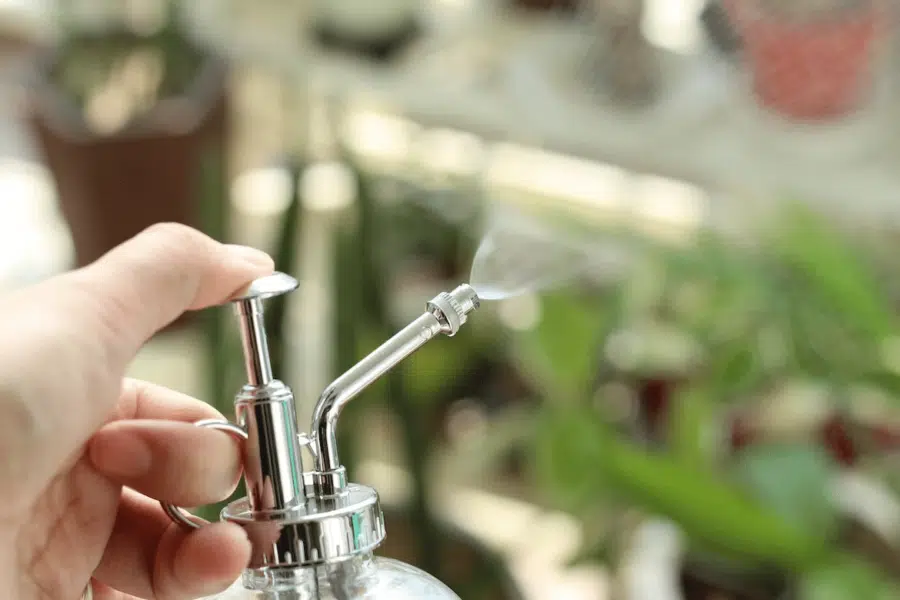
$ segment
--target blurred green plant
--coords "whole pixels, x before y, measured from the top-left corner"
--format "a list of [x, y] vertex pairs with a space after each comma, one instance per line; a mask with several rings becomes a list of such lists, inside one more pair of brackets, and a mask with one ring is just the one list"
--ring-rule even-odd
[[[793, 209], [780, 221], [783, 227], [753, 250], [733, 246], [729, 241], [704, 233], [691, 248], [662, 247], [648, 242], [631, 274], [615, 288], [590, 296], [582, 292], [545, 295], [539, 326], [520, 335], [518, 357], [523, 369], [538, 381], [546, 402], [534, 421], [535, 479], [550, 501], [577, 516], [588, 528], [599, 513], [636, 508], [647, 514], [664, 516], [678, 524], [697, 551], [711, 552], [752, 569], [776, 568], [791, 578], [802, 600], [898, 597], [900, 583], [839, 538], [841, 518], [828, 490], [840, 467], [817, 438], [800, 443], [773, 443], [760, 438], [739, 453], [728, 446], [730, 416], [740, 411], [753, 414], [760, 399], [785, 382], [809, 378], [822, 384], [836, 414], [847, 412], [850, 386], [864, 384], [883, 390], [898, 410], [895, 375], [884, 355], [883, 346], [897, 335], [894, 314], [884, 287], [847, 237], [810, 212]], [[666, 387], [665, 436], [652, 450], [613, 426], [603, 392], [595, 399], [591, 386], [598, 370], [605, 379], [623, 371], [636, 396], [649, 377], [662, 380]], [[660, 350], [674, 334], [692, 342], [679, 347], [700, 349], [675, 372]], [[617, 545], [600, 535], [587, 540], [580, 556], [604, 557]]]

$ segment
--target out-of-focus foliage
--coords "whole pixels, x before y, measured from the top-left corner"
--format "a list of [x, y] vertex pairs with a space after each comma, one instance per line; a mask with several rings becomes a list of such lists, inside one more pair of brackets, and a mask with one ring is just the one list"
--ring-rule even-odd
[[[894, 375], [883, 355], [884, 344], [898, 334], [890, 297], [863, 255], [847, 237], [813, 214], [793, 209], [765, 242], [750, 250], [706, 234], [692, 248], [647, 247], [637, 264], [616, 287], [593, 295], [556, 293], [543, 299], [541, 324], [518, 339], [523, 366], [540, 380], [546, 407], [537, 420], [535, 447], [536, 478], [551, 501], [583, 519], [612, 506], [631, 507], [674, 520], [695, 544], [753, 565], [776, 566], [793, 577], [804, 600], [897, 597], [900, 585], [839, 540], [842, 517], [832, 501], [829, 487], [840, 469], [816, 431], [805, 439], [788, 442], [758, 438], [746, 449], [732, 448], [730, 437], [734, 414], [756, 415], [775, 390], [794, 380], [810, 380], [821, 386], [832, 413], [846, 416], [850, 386], [864, 384], [884, 391], [896, 414], [900, 409]], [[640, 411], [640, 387], [655, 378], [667, 385], [664, 436], [650, 451], [638, 438], [622, 434], [610, 419], [608, 398], [594, 398], [589, 384], [597, 371], [604, 378], [623, 377], [632, 388]], [[682, 361], [666, 361], [660, 348], [680, 337]], [[584, 552], [610, 545], [590, 538]], [[887, 480], [886, 470], [869, 470], [870, 477]], [[616, 352], [631, 355], [617, 362]]]

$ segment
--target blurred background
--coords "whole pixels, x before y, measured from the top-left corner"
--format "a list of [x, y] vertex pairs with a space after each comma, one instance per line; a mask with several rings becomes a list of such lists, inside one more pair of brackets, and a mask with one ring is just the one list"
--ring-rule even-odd
[[[486, 301], [458, 337], [429, 344], [351, 404], [342, 422], [342, 454], [352, 479], [377, 487], [384, 501], [388, 538], [380, 553], [414, 563], [444, 580], [465, 600], [855, 600], [900, 598], [900, 340], [897, 229], [900, 224], [900, 50], [896, 46], [900, 6], [890, 0], [0, 0], [0, 284], [9, 290], [88, 263], [156, 221], [182, 221], [220, 239], [263, 248], [302, 283], [298, 292], [269, 304], [267, 321], [276, 375], [294, 387], [303, 429], [322, 388], [419, 313], [434, 294], [470, 280]], [[154, 338], [132, 367], [132, 374], [206, 399], [227, 414], [243, 380], [234, 318], [224, 308], [187, 316]]]

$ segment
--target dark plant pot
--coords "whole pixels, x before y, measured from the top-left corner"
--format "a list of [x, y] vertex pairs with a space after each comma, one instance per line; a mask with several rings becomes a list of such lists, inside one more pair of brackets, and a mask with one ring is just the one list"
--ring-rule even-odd
[[[441, 573], [432, 573], [466, 600], [522, 600], [523, 596], [500, 558], [473, 537], [456, 527], [444, 522], [437, 522], [437, 528], [441, 546], [439, 554]], [[419, 547], [415, 526], [408, 512], [398, 508], [385, 506], [384, 513], [387, 538], [376, 554], [405, 562], [421, 568], [422, 560], [417, 551]]]
[[875, 43], [889, 20], [875, 1], [860, 1], [857, 7], [836, 10], [826, 15], [798, 16], [771, 9], [772, 4], [761, 0], [722, 0], [731, 20], [742, 41], [747, 67], [751, 72], [753, 90], [759, 102], [768, 109], [792, 119], [812, 121], [825, 120], [846, 115], [857, 109], [866, 99], [872, 87]]
[[36, 59], [29, 88], [27, 116], [55, 182], [61, 208], [71, 230], [78, 267], [86, 265], [154, 223], [176, 222], [203, 229], [201, 214], [201, 170], [211, 151], [223, 165], [228, 134], [227, 65], [216, 56], [207, 55], [193, 82], [182, 96], [163, 99], [149, 112], [124, 129], [110, 135], [97, 134], [89, 129], [79, 109], [57, 86], [51, 76], [53, 66], [59, 58], [58, 48]]

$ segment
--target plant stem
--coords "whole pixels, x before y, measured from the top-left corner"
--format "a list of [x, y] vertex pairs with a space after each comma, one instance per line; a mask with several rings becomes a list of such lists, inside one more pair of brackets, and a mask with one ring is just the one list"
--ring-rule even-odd
[[421, 558], [420, 567], [431, 574], [439, 574], [441, 566], [440, 557], [442, 545], [431, 512], [428, 467], [431, 455], [431, 450], [427, 441], [421, 411], [416, 409], [416, 404], [408, 393], [405, 383], [405, 368], [402, 363], [387, 374], [388, 398], [401, 424], [407, 463], [413, 484], [410, 510], [412, 522], [419, 536], [419, 550], [418, 554]]
[[[335, 233], [334, 270], [334, 320], [333, 324], [334, 356], [333, 376], [337, 377], [355, 364], [358, 358], [359, 340], [359, 329], [364, 326], [364, 314], [361, 309], [362, 298], [361, 289], [360, 255], [364, 252], [360, 246], [358, 233], [353, 227], [339, 227]], [[356, 430], [352, 410], [346, 410], [342, 418], [342, 426], [338, 432], [342, 462], [351, 474], [356, 464], [357, 450]]]
[[[277, 270], [293, 275], [297, 269], [296, 263], [297, 249], [301, 242], [300, 237], [302, 225], [303, 207], [299, 183], [304, 167], [302, 161], [292, 158], [287, 166], [290, 180], [288, 203], [281, 220], [279, 233], [275, 247], [275, 262]], [[272, 368], [277, 377], [284, 377], [287, 366], [287, 321], [290, 295], [281, 295], [270, 300], [266, 322]]]

